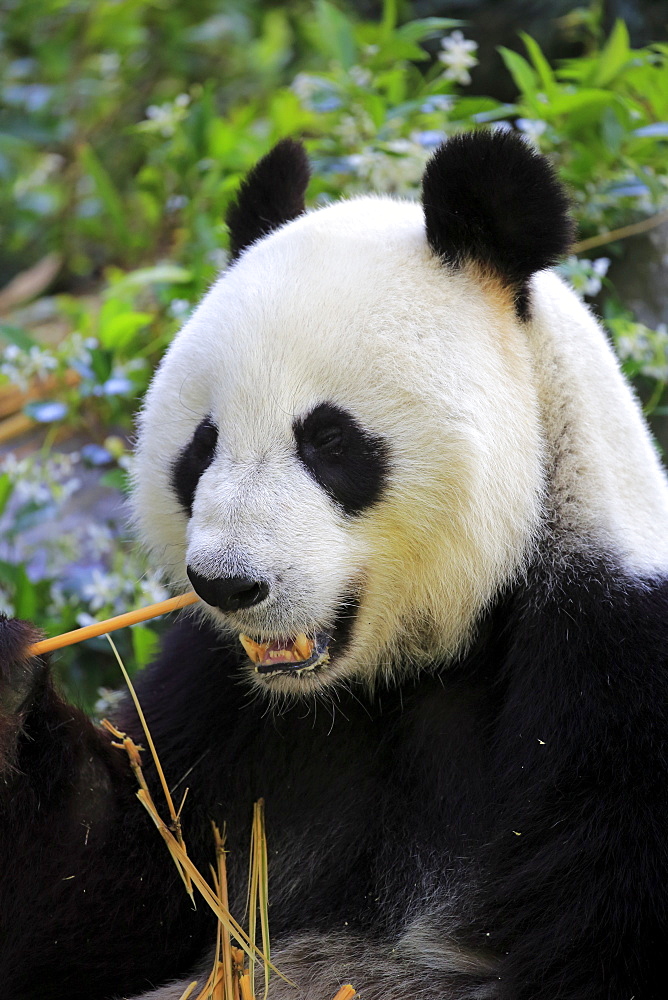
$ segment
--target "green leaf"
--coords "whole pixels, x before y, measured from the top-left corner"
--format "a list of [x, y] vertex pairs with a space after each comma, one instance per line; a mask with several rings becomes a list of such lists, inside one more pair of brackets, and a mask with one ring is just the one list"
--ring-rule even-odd
[[13, 483], [8, 473], [0, 474], [0, 516], [4, 511], [8, 501], [13, 491]]
[[464, 26], [466, 22], [460, 20], [447, 18], [430, 17], [428, 18], [415, 20], [403, 25], [394, 32], [394, 36], [411, 43], [418, 43], [425, 39], [445, 32], [452, 29]]
[[619, 117], [614, 108], [609, 107], [604, 110], [601, 120], [601, 130], [603, 141], [610, 152], [616, 155], [620, 151], [626, 131]]
[[97, 347], [90, 352], [91, 366], [98, 382], [103, 383], [110, 377], [113, 366], [114, 355], [112, 351], [105, 348]]
[[155, 284], [180, 284], [190, 282], [193, 278], [193, 271], [169, 263], [165, 263], [132, 271], [126, 274], [113, 284], [112, 288], [113, 292]]
[[524, 43], [532, 63], [539, 76], [542, 87], [548, 97], [551, 98], [556, 91], [556, 84], [553, 72], [540, 47], [536, 41], [530, 36], [524, 32], [520, 32], [520, 36]]
[[135, 664], [134, 664], [136, 671], [147, 665], [153, 658], [156, 652], [158, 643], [158, 634], [149, 627], [142, 625], [135, 625], [130, 630]]
[[286, 11], [279, 8], [274, 10], [269, 10], [264, 16], [261, 35], [250, 47], [252, 63], [259, 73], [276, 72], [289, 61], [292, 54], [291, 50], [292, 34]]
[[629, 44], [629, 36], [627, 28], [623, 20], [617, 20], [609, 38], [597, 62], [591, 81], [594, 86], [605, 87], [613, 80], [630, 60], [632, 54]]
[[107, 319], [101, 318], [98, 336], [101, 346], [114, 351], [121, 351], [128, 346], [140, 331], [150, 325], [155, 317], [150, 313], [129, 311]]
[[588, 111], [597, 112], [606, 106], [613, 104], [616, 100], [616, 96], [613, 92], [589, 88], [570, 94], [561, 93], [552, 100], [549, 105], [545, 105], [545, 111], [544, 118], [577, 113]]
[[0, 323], [0, 335], [6, 340], [20, 348], [23, 351], [29, 351], [32, 346], [37, 346], [37, 341], [33, 338], [25, 331], [17, 327], [2, 323]]
[[121, 198], [116, 189], [110, 176], [90, 145], [84, 143], [79, 148], [79, 155], [83, 168], [93, 181], [98, 195], [104, 207], [117, 239], [127, 246], [131, 244], [131, 235], [127, 227], [125, 219], [125, 209]]
[[422, 48], [410, 40], [401, 38], [398, 33], [394, 33], [387, 41], [383, 43], [379, 51], [372, 61], [372, 66], [380, 65], [384, 66], [404, 60], [415, 61], [424, 61], [430, 58], [428, 53]]
[[324, 51], [339, 62], [345, 70], [349, 69], [356, 63], [356, 45], [353, 25], [343, 13], [326, 0], [318, 0], [315, 10], [320, 42]]
[[498, 49], [508, 70], [520, 92], [525, 96], [530, 98], [534, 98], [537, 92], [537, 75], [529, 63], [521, 56], [517, 53], [501, 45]]
[[387, 39], [392, 35], [396, 27], [397, 19], [397, 0], [383, 0], [382, 8], [381, 31], [383, 37]]
[[130, 489], [128, 475], [122, 468], [115, 468], [104, 474], [100, 480], [101, 484], [107, 487], [118, 490], [124, 493], [128, 493]]
[[38, 586], [30, 581], [23, 566], [14, 564], [4, 561], [0, 561], [0, 579], [11, 588], [10, 598], [14, 607], [16, 617], [28, 620], [36, 620], [39, 612]]

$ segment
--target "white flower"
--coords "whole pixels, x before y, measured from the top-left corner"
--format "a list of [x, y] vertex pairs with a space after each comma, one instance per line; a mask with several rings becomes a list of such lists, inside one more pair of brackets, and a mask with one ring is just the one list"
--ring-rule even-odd
[[211, 250], [208, 254], [208, 260], [215, 268], [220, 269], [224, 268], [228, 261], [228, 254], [223, 248], [218, 247]]
[[120, 58], [118, 54], [114, 52], [104, 52], [99, 54], [98, 59], [98, 66], [100, 74], [104, 77], [115, 77], [118, 73], [120, 66]]
[[28, 475], [30, 468], [30, 462], [28, 458], [18, 459], [14, 452], [9, 452], [0, 465], [0, 473], [8, 474], [12, 481], [16, 482]]
[[369, 187], [376, 191], [409, 195], [417, 189], [429, 155], [429, 150], [407, 139], [398, 139], [387, 143], [385, 149], [377, 150], [367, 146], [362, 153], [349, 156], [348, 161], [358, 175], [366, 181]]
[[92, 337], [85, 337], [79, 332], [74, 332], [67, 337], [61, 344], [61, 350], [63, 358], [70, 364], [79, 364], [89, 368], [91, 364], [91, 351], [99, 346], [98, 341]]
[[534, 146], [538, 146], [540, 136], [543, 135], [547, 128], [547, 122], [540, 120], [535, 120], [523, 118], [518, 118], [515, 123], [518, 130], [522, 132], [529, 142]]
[[98, 699], [95, 703], [94, 710], [98, 717], [102, 717], [113, 714], [125, 696], [125, 689], [111, 689], [101, 686], [98, 690]]
[[58, 367], [57, 359], [52, 355], [36, 346], [30, 348], [28, 355], [29, 366], [33, 375], [40, 379], [45, 378]]
[[9, 598], [9, 595], [0, 588], [0, 614], [4, 614], [8, 617], [13, 617], [15, 610]]
[[507, 132], [512, 131], [512, 127], [510, 123], [506, 121], [501, 120], [490, 124], [490, 132]]
[[188, 94], [182, 93], [172, 102], [167, 102], [160, 105], [149, 105], [146, 110], [146, 120], [142, 123], [145, 129], [159, 132], [163, 137], [168, 138], [174, 135], [179, 125], [186, 116], [188, 107], [190, 103], [190, 98]]
[[129, 474], [133, 474], [135, 465], [135, 456], [131, 453], [127, 453], [118, 457], [117, 462], [118, 466], [124, 471]]
[[448, 112], [452, 110], [455, 104], [455, 100], [452, 95], [440, 94], [436, 94], [427, 98], [421, 109], [422, 113]]
[[175, 298], [170, 303], [168, 309], [171, 316], [178, 319], [181, 319], [189, 313], [192, 307], [190, 302], [186, 299]]
[[323, 84], [321, 78], [303, 72], [297, 74], [290, 85], [292, 91], [302, 102], [306, 103], [310, 100], [312, 96], [320, 90]]
[[586, 258], [579, 258], [571, 256], [557, 268], [571, 284], [574, 290], [580, 297], [597, 295], [602, 286], [602, 279], [606, 274], [610, 264], [610, 259], [606, 257], [597, 258], [593, 261]]
[[184, 195], [172, 195], [166, 200], [165, 207], [168, 212], [178, 212], [188, 204], [188, 198]]
[[83, 586], [82, 593], [88, 602], [92, 611], [97, 611], [108, 605], [112, 605], [124, 589], [124, 582], [117, 573], [105, 573], [98, 569], [93, 569], [91, 576], [91, 580]]
[[97, 560], [101, 559], [112, 552], [115, 542], [115, 538], [113, 533], [108, 526], [104, 526], [91, 521], [86, 527], [84, 533], [86, 546], [92, 558]]
[[324, 78], [306, 73], [299, 73], [292, 81], [290, 88], [304, 107], [313, 110], [325, 112], [334, 110], [341, 106], [341, 99], [335, 84]]
[[353, 65], [349, 71], [349, 75], [352, 80], [358, 87], [363, 88], [368, 87], [372, 80], [372, 75], [370, 69], [357, 65]]
[[170, 596], [168, 591], [161, 581], [159, 574], [149, 574], [145, 579], [140, 582], [140, 600], [152, 603], [157, 603], [165, 600]]
[[78, 452], [74, 451], [69, 453], [61, 453], [53, 455], [46, 460], [42, 467], [41, 473], [54, 482], [65, 482], [70, 479], [79, 461], [80, 456]]
[[53, 496], [51, 486], [46, 483], [33, 480], [21, 479], [15, 483], [14, 494], [17, 501], [20, 505], [34, 504], [37, 506], [44, 506], [48, 504], [53, 500]]
[[441, 46], [444, 51], [439, 53], [438, 58], [447, 68], [444, 74], [445, 78], [464, 85], [470, 84], [471, 78], [469, 71], [479, 63], [475, 56], [478, 46], [476, 42], [465, 39], [461, 31], [457, 30], [441, 40]]
[[602, 257], [593, 261], [591, 265], [591, 272], [584, 286], [584, 294], [587, 296], [595, 296], [600, 292], [602, 285], [602, 278], [606, 276], [611, 260], [606, 257]]
[[0, 368], [0, 372], [8, 376], [14, 384], [25, 390], [32, 378], [44, 379], [58, 367], [58, 360], [49, 352], [35, 345], [24, 351], [11, 343], [4, 351], [4, 359]]
[[50, 615], [55, 615], [59, 614], [68, 606], [69, 602], [68, 596], [63, 589], [58, 583], [52, 583], [50, 590], [50, 603], [48, 609]]

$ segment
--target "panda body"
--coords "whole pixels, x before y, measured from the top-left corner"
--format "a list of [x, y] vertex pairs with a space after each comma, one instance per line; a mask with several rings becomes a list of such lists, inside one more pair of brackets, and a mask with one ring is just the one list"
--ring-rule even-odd
[[[142, 538], [177, 587], [196, 586], [203, 610], [177, 624], [136, 686], [174, 793], [190, 788], [182, 819], [189, 852], [203, 870], [211, 857], [210, 820], [227, 824], [232, 912], [243, 910], [251, 806], [261, 796], [266, 802], [273, 960], [299, 987], [272, 979], [271, 1000], [327, 1000], [348, 980], [369, 1000], [656, 1000], [664, 994], [662, 950], [667, 925], [668, 823], [667, 777], [668, 489], [642, 418], [599, 326], [572, 292], [547, 268], [566, 248], [569, 232], [563, 197], [543, 159], [512, 137], [480, 134], [448, 142], [425, 174], [423, 207], [384, 198], [361, 198], [302, 214], [307, 174], [302, 148], [284, 141], [250, 173], [229, 216], [234, 260], [175, 340], [151, 386], [141, 418], [134, 491], [135, 518]], [[4, 765], [0, 972], [14, 1000], [109, 1000], [141, 994], [148, 1000], [179, 1000], [207, 955], [215, 932], [206, 912], [192, 910], [149, 819], [137, 814], [133, 777], [108, 739], [54, 693], [45, 664], [26, 658], [27, 627], [9, 621], [0, 631], [5, 706], [0, 733]], [[136, 713], [126, 704], [116, 723], [140, 739]]]

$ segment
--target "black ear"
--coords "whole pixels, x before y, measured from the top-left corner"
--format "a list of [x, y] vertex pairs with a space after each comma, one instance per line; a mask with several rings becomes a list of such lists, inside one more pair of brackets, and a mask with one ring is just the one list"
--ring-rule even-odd
[[524, 319], [528, 314], [528, 280], [534, 272], [553, 265], [566, 253], [573, 237], [573, 225], [568, 213], [568, 200], [547, 159], [535, 151], [514, 132], [477, 131], [453, 137], [440, 146], [426, 166], [422, 187], [427, 239], [432, 249], [448, 264], [459, 268], [466, 262], [475, 262], [496, 273], [513, 293], [518, 314]]
[[303, 213], [305, 209], [304, 197], [311, 173], [305, 149], [300, 142], [290, 139], [283, 139], [251, 169], [241, 184], [235, 201], [229, 206], [226, 216], [226, 222], [229, 228], [231, 257], [233, 261], [249, 246], [257, 240]]

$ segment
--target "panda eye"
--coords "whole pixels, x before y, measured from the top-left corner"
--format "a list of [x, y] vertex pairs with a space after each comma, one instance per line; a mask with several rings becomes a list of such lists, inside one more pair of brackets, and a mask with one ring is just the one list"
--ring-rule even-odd
[[171, 471], [171, 484], [179, 502], [187, 514], [191, 516], [195, 493], [201, 477], [213, 460], [218, 439], [218, 429], [208, 415], [197, 426], [191, 439], [173, 463]]
[[341, 427], [333, 426], [329, 426], [316, 431], [311, 440], [312, 446], [321, 452], [326, 452], [331, 455], [341, 455], [344, 443], [344, 433]]
[[351, 414], [330, 403], [321, 403], [306, 416], [295, 421], [293, 429], [298, 457], [307, 471], [329, 496], [350, 516], [359, 514], [380, 499], [389, 471], [388, 449], [383, 439], [364, 430]]

